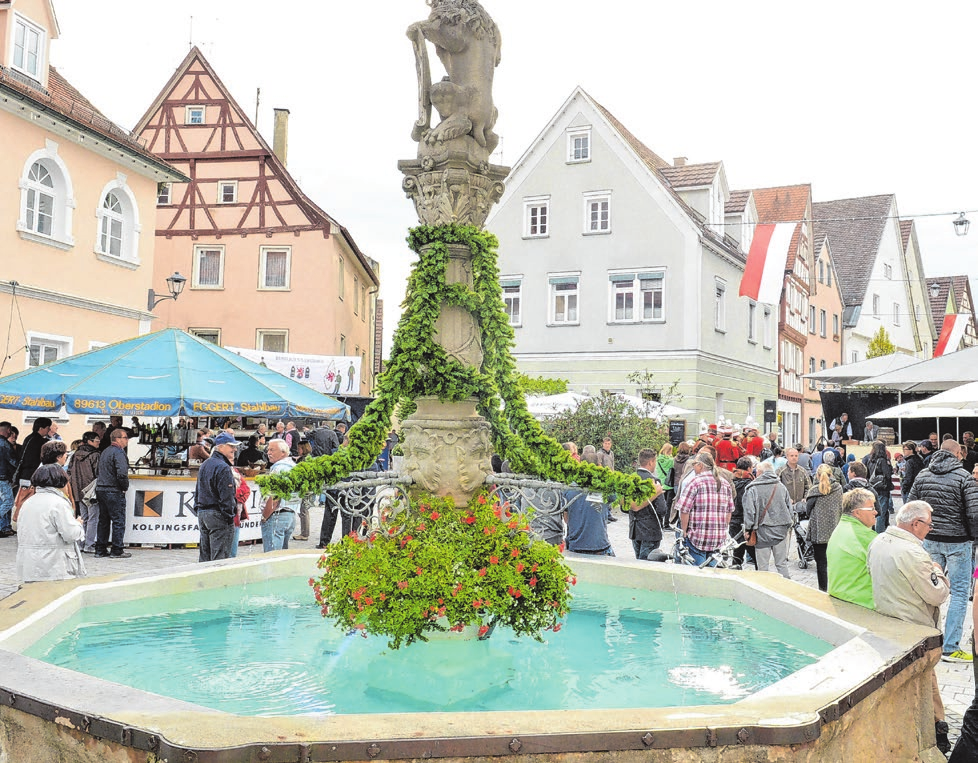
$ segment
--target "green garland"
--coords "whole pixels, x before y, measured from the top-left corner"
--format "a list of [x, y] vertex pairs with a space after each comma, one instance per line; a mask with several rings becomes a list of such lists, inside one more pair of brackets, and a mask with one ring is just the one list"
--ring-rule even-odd
[[[378, 380], [378, 395], [349, 433], [350, 445], [334, 454], [302, 462], [286, 474], [261, 476], [256, 480], [264, 493], [283, 496], [316, 492], [356, 471], [369, 468], [383, 448], [397, 403], [429, 396], [452, 402], [477, 397], [479, 412], [490, 422], [495, 450], [510, 463], [513, 470], [638, 502], [654, 493], [653, 482], [574, 460], [554, 439], [548, 437], [529, 412], [520, 389], [513, 354], [514, 335], [504, 309], [496, 259], [497, 238], [473, 226], [445, 225], [412, 228], [407, 243], [420, 256], [410, 275], [402, 318], [395, 333], [389, 367]], [[483, 345], [483, 365], [479, 370], [451, 358], [435, 340], [436, 322], [444, 305], [458, 306], [474, 315], [480, 327]], [[446, 282], [451, 245], [467, 245], [473, 256], [474, 289]]]

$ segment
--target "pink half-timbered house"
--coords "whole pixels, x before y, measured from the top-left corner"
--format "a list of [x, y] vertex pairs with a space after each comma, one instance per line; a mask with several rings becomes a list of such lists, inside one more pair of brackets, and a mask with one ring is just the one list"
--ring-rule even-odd
[[183, 328], [220, 344], [270, 351], [361, 357], [361, 395], [369, 394], [381, 359], [376, 329], [379, 265], [360, 251], [351, 234], [304, 194], [286, 168], [288, 111], [276, 110], [274, 151], [241, 109], [198, 48], [194, 46], [134, 129], [149, 150], [188, 176], [189, 183], [160, 184], [156, 220], [156, 280], [160, 282], [176, 270], [189, 279], [180, 300], [162, 302], [155, 310], [163, 325]]

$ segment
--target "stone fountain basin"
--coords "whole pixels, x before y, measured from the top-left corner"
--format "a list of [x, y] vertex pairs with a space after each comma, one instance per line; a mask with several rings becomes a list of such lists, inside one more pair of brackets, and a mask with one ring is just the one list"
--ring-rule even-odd
[[[175, 568], [163, 573], [28, 585], [0, 603], [0, 717], [5, 728], [0, 738], [0, 760], [48, 760], [61, 753], [76, 761], [297, 761], [548, 756], [604, 753], [616, 759], [757, 761], [778, 760], [943, 760], [934, 747], [930, 668], [939, 660], [940, 635], [934, 630], [894, 620], [768, 573], [743, 573], [569, 556], [569, 560], [580, 581], [730, 599], [781, 620], [834, 645], [834, 649], [812, 665], [734, 704], [627, 710], [390, 714], [252, 718], [232, 715], [115, 684], [43, 663], [19, 653], [81, 607], [314, 573], [318, 553], [289, 552]], [[679, 749], [686, 750], [681, 758], [670, 757]]]

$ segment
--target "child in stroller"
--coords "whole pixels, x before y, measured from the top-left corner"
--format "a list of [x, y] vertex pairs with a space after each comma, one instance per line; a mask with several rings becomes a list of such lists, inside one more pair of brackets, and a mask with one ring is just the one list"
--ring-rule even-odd
[[807, 569], [809, 563], [814, 561], [814, 546], [809, 537], [809, 521], [805, 507], [805, 502], [800, 502], [796, 507], [793, 527], [798, 549], [798, 567], [801, 569]]

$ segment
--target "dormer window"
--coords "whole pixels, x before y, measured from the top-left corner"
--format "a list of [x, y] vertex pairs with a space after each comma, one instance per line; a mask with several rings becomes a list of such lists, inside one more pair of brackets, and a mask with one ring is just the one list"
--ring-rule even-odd
[[187, 125], [204, 125], [206, 112], [205, 106], [186, 106], [186, 116], [185, 121]]
[[44, 30], [18, 15], [14, 22], [13, 68], [25, 74], [38, 81], [42, 80], [42, 70], [44, 62], [45, 36]]

